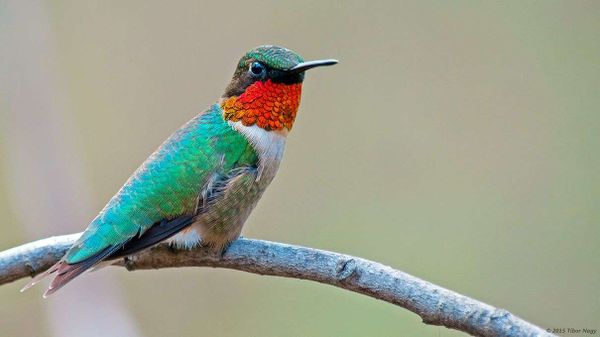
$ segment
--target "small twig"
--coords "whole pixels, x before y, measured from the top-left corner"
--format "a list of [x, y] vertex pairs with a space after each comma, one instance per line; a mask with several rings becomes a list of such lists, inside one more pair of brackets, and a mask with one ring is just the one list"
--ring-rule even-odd
[[[202, 266], [229, 268], [264, 275], [279, 276], [316, 281], [359, 293], [401, 306], [421, 316], [424, 323], [460, 330], [476, 336], [554, 336], [504, 310], [496, 308], [375, 262], [347, 255], [304, 247], [251, 239], [238, 239], [232, 243], [223, 256], [217, 256], [205, 249], [173, 251], [167, 244], [162, 244], [114, 263], [131, 270]], [[40, 273], [59, 260], [80, 234], [73, 234], [50, 238], [26, 244], [0, 253], [0, 285]]]

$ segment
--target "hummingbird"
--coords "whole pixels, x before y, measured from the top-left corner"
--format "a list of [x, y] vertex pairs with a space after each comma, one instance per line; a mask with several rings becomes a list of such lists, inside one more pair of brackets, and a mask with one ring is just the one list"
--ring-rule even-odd
[[64, 257], [45, 272], [35, 277], [23, 290], [27, 289], [48, 276], [54, 276], [43, 297], [47, 297], [87, 270], [130, 255], [164, 241], [168, 241], [176, 247], [190, 249], [199, 245], [207, 246], [216, 252], [222, 252], [234, 240], [239, 237], [244, 223], [276, 174], [283, 155], [287, 137], [293, 126], [299, 107], [305, 71], [317, 67], [334, 65], [339, 61], [332, 59], [306, 61], [294, 51], [279, 46], [265, 45], [249, 50], [239, 61], [231, 80], [220, 99], [206, 110], [198, 114], [174, 133], [147, 158], [91, 222], [81, 236], [66, 253]]

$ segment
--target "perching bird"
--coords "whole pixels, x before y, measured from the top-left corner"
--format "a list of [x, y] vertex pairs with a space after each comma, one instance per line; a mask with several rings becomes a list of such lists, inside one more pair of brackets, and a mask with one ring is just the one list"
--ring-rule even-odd
[[336, 64], [337, 60], [324, 60], [305, 62], [296, 52], [277, 46], [261, 46], [246, 53], [239, 62], [232, 79], [219, 101], [204, 112], [199, 114], [168, 138], [133, 174], [125, 184], [92, 221], [82, 235], [61, 260], [29, 283], [24, 290], [30, 287], [46, 276], [56, 274], [44, 296], [45, 297], [55, 292], [77, 276], [102, 262], [125, 257], [168, 239], [180, 247], [190, 248], [200, 244], [210, 246], [219, 252], [240, 235], [243, 224], [276, 174], [283, 155], [287, 135], [292, 128], [298, 110], [305, 71], [311, 68]]

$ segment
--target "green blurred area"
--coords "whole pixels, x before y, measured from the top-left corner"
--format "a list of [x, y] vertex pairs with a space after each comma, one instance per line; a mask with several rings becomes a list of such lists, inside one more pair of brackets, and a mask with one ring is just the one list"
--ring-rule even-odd
[[[542, 327], [600, 328], [600, 150], [600, 3], [592, 1], [502, 2], [475, 2], [257, 1], [250, 3], [127, 1], [72, 2], [54, 1], [45, 4], [50, 29], [48, 35], [57, 50], [57, 66], [72, 113], [64, 115], [74, 127], [67, 138], [74, 143], [72, 159], [79, 161], [92, 198], [86, 218], [92, 219], [130, 174], [170, 133], [218, 98], [228, 82], [238, 59], [246, 50], [261, 44], [279, 44], [298, 51], [305, 59], [338, 58], [341, 64], [307, 74], [302, 103], [279, 174], [245, 226], [244, 236], [333, 250], [372, 259], [512, 312]], [[99, 272], [117, 275], [129, 311], [145, 336], [458, 336], [463, 334], [423, 325], [418, 316], [392, 305], [320, 284], [205, 268], [134, 272], [108, 268]], [[48, 322], [39, 290], [18, 293], [25, 281], [0, 287], [0, 334], [8, 336], [46, 336]], [[20, 145], [3, 141], [0, 148], [0, 250], [31, 240], [18, 218], [7, 181], [13, 167], [4, 154]], [[8, 109], [0, 92], [0, 133], [11, 129], [10, 114], [44, 114], [44, 110], [18, 111]], [[7, 5], [0, 0], [0, 28], [7, 35], [31, 23], [10, 21], [1, 11]], [[11, 48], [0, 47], [0, 54], [11, 53]], [[97, 277], [93, 272], [75, 282]], [[42, 201], [31, 195], [32, 205]]]

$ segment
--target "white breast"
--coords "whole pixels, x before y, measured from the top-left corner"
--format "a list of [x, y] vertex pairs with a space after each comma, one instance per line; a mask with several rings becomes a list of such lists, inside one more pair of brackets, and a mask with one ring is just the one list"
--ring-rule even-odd
[[288, 130], [276, 131], [267, 131], [255, 125], [246, 126], [239, 122], [228, 122], [232, 127], [246, 137], [247, 140], [251, 143], [258, 155], [259, 159], [259, 173], [257, 181], [268, 185], [276, 174], [283, 156]]

